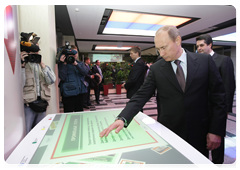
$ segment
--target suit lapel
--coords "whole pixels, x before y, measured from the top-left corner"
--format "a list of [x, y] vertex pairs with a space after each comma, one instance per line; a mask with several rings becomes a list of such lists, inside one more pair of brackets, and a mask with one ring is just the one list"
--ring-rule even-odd
[[216, 54], [215, 51], [212, 57], [212, 58], [214, 61], [215, 62], [216, 62], [218, 54], [217, 56], [217, 52]]
[[191, 83], [194, 78], [199, 66], [199, 63], [197, 61], [197, 57], [196, 57], [192, 54], [186, 50], [187, 56], [187, 76], [186, 83], [185, 92], [187, 91]]
[[132, 67], [129, 73], [130, 74], [134, 68], [137, 63], [141, 60], [141, 59], [142, 58], [138, 59], [136, 63], [134, 62]]
[[171, 62], [162, 61], [161, 63], [161, 67], [160, 69], [161, 71], [164, 75], [169, 81], [171, 83], [180, 91], [183, 92], [179, 84], [175, 74], [172, 67]]
[[[198, 69], [199, 65], [199, 63], [197, 61], [197, 57], [196, 57], [186, 50], [185, 50], [187, 54], [187, 74], [186, 83], [185, 92], [186, 92], [194, 78], [195, 75]], [[179, 91], [183, 92], [178, 82], [175, 74], [172, 67], [171, 62], [168, 62], [164, 61], [162, 62], [161, 63], [161, 71], [165, 76]]]
[[100, 74], [98, 69], [96, 65], [95, 66], [96, 73], [99, 73]]

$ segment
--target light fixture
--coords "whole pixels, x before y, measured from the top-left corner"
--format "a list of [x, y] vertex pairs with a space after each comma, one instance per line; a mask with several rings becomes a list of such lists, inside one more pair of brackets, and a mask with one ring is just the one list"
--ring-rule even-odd
[[130, 49], [131, 48], [133, 47], [129, 46], [123, 46], [119, 47], [116, 45], [97, 45], [94, 50], [122, 50], [126, 51]]
[[150, 36], [155, 36], [155, 32], [161, 27], [165, 25], [172, 25], [178, 27], [193, 21], [197, 19], [197, 18], [186, 17], [172, 16], [153, 14], [139, 13], [135, 12], [131, 12], [112, 10], [109, 15], [110, 16], [105, 16], [102, 18], [108, 18], [108, 21], [104, 20], [106, 24], [103, 29], [103, 23], [99, 28], [98, 34], [105, 34], [126, 35], [131, 35]]
[[214, 41], [230, 41], [234, 42], [235, 41], [236, 42], [237, 37], [236, 36], [236, 32], [228, 34], [220, 36], [218, 36], [211, 39]]

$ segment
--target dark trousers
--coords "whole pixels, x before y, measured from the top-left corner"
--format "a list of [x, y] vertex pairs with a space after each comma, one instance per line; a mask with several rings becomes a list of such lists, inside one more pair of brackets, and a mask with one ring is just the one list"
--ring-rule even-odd
[[216, 149], [211, 151], [212, 158], [212, 162], [215, 164], [223, 164], [224, 160], [224, 148], [225, 150], [224, 145], [225, 141], [224, 143], [224, 137], [221, 137], [221, 143], [220, 147], [219, 147]]
[[95, 98], [97, 102], [99, 102], [100, 90], [102, 83], [100, 83], [100, 84], [94, 87]]
[[84, 100], [83, 98], [84, 102], [84, 106], [85, 104], [86, 106], [90, 104], [90, 88], [88, 85], [88, 89], [87, 93], [84, 93], [83, 96]]
[[62, 100], [64, 108], [64, 113], [71, 112], [78, 112], [83, 111], [83, 94], [78, 94], [77, 96], [73, 96], [67, 97], [62, 96]]

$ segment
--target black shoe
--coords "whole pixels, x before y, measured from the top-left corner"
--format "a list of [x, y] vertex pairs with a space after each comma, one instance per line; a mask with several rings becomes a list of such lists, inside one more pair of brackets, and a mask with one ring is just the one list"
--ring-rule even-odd
[[89, 107], [85, 105], [83, 107], [87, 109], [89, 109]]
[[88, 103], [87, 106], [94, 106], [90, 103]]
[[99, 101], [96, 101], [97, 104], [100, 104]]

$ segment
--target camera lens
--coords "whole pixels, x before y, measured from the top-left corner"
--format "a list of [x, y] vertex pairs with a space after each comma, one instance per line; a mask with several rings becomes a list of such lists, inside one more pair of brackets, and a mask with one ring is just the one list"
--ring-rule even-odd
[[35, 62], [35, 55], [30, 54], [29, 57], [29, 62]]
[[73, 56], [69, 56], [67, 59], [67, 63], [74, 63], [75, 59]]

